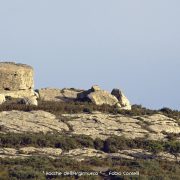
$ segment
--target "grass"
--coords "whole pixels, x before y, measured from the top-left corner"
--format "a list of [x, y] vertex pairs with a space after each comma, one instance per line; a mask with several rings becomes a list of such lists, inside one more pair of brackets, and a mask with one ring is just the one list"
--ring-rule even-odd
[[[174, 162], [169, 163], [164, 161], [157, 161], [151, 160], [147, 161], [143, 160], [124, 160], [120, 158], [112, 159], [111, 158], [105, 159], [93, 158], [89, 160], [82, 162], [78, 162], [74, 160], [66, 158], [56, 159], [55, 160], [43, 157], [31, 157], [26, 159], [0, 159], [0, 174], [1, 180], [17, 180], [22, 179], [24, 180], [29, 179], [33, 180], [35, 179], [39, 180], [52, 179], [75, 179], [86, 180], [90, 179], [95, 180], [102, 180], [106, 178], [107, 180], [116, 179], [140, 179], [138, 178], [145, 179], [154, 179], [156, 180], [163, 179], [172, 180], [170, 179], [178, 180], [180, 171], [180, 165]], [[69, 171], [84, 172], [91, 172], [98, 171], [99, 166], [104, 169], [103, 173], [99, 173], [99, 176], [89, 176], [91, 177], [85, 176], [50, 176], [46, 175], [42, 172], [65, 172]], [[140, 171], [140, 176], [125, 177], [127, 176], [109, 176], [109, 172], [113, 171], [120, 172], [125, 172]]]
[[16, 148], [28, 146], [41, 147], [45, 147], [60, 148], [66, 151], [71, 150], [69, 149], [84, 148], [82, 147], [92, 148], [103, 151], [107, 153], [115, 153], [119, 151], [119, 150], [134, 149], [145, 149], [155, 154], [159, 152], [164, 151], [174, 154], [176, 154], [180, 152], [180, 142], [174, 140], [162, 142], [161, 141], [157, 141], [141, 139], [127, 139], [123, 137], [113, 136], [104, 141], [100, 139], [93, 139], [88, 136], [84, 135], [52, 134], [47, 134], [45, 135], [40, 133], [38, 134], [32, 134], [28, 133], [24, 134], [9, 133], [7, 134], [0, 134], [0, 147]]

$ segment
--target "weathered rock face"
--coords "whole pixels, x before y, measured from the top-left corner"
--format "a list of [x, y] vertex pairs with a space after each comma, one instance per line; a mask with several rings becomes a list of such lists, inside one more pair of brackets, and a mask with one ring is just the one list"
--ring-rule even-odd
[[58, 148], [59, 149], [55, 148], [44, 148], [28, 147], [24, 147], [22, 148], [17, 149], [11, 148], [0, 148], [0, 158], [27, 158], [31, 156], [42, 156], [40, 155], [46, 156], [52, 158], [57, 158], [62, 154], [62, 150]]
[[55, 131], [60, 132], [64, 130], [68, 131], [69, 130], [68, 126], [64, 123], [60, 121], [54, 115], [47, 112], [41, 111], [33, 111], [29, 112], [19, 111], [3, 111], [5, 112], [0, 112], [0, 125], [1, 129], [0, 132], [12, 132], [19, 133], [30, 132], [37, 133], [42, 132], [44, 133], [51, 132]]
[[117, 104], [118, 102], [117, 98], [114, 96], [113, 96], [109, 93], [105, 91], [101, 90], [95, 92], [93, 92], [88, 95], [88, 97], [91, 101], [93, 103], [97, 105], [101, 105], [106, 104], [112, 106]]
[[19, 98], [30, 97], [34, 97], [38, 98], [34, 91], [35, 90], [24, 90], [12, 91], [0, 90], [0, 94], [2, 94], [6, 97]]
[[100, 87], [96, 85], [97, 86], [93, 86], [91, 89], [78, 94], [78, 100], [83, 101], [89, 101], [97, 105], [102, 105], [104, 104], [112, 106], [117, 104], [118, 102], [117, 98], [109, 93], [110, 92], [105, 91], [100, 89]]
[[79, 113], [81, 114], [64, 114], [63, 116], [67, 117], [69, 119], [68, 123], [72, 128], [73, 129], [72, 133], [75, 134], [83, 134], [92, 137], [94, 140], [95, 138], [106, 139], [112, 136], [113, 135], [120, 136], [124, 136], [124, 137], [129, 139], [142, 138], [146, 138], [150, 140], [166, 140], [167, 136], [166, 134], [169, 133], [176, 134], [180, 133], [180, 128], [177, 121], [173, 119], [160, 114], [156, 114], [151, 116], [141, 116], [141, 118], [135, 117], [129, 117], [121, 115], [115, 115], [97, 112], [95, 112], [91, 114]]
[[19, 104], [32, 105], [37, 106], [38, 104], [38, 102], [35, 95], [34, 97], [24, 98], [22, 98], [19, 102]]
[[6, 100], [4, 95], [2, 94], [0, 94], [0, 104], [4, 103]]
[[32, 67], [31, 67], [27, 65], [18, 64], [12, 63], [5, 63], [1, 62], [0, 65], [0, 90], [16, 91], [20, 90], [24, 90], [33, 89], [34, 87], [33, 75], [33, 71]]
[[[28, 98], [32, 99], [34, 98], [36, 102], [37, 102], [37, 97], [33, 89], [34, 87], [34, 82], [33, 77], [34, 71], [33, 73], [33, 68], [27, 65], [22, 64], [10, 63], [1, 62], [0, 65], [0, 94], [6, 97], [17, 98]], [[37, 103], [35, 103], [34, 102], [34, 106], [36, 104], [37, 106]], [[2, 103], [5, 102], [4, 100]]]
[[24, 148], [20, 148], [19, 152], [23, 154], [30, 155], [34, 154], [45, 155], [52, 157], [57, 157], [61, 155], [62, 154], [62, 150], [60, 148], [56, 149], [58, 148], [43, 148], [27, 147], [22, 147]]
[[104, 158], [108, 157], [108, 154], [104, 153], [104, 152], [89, 148], [84, 148], [80, 149], [73, 149], [67, 152], [65, 152], [61, 155], [71, 158], [80, 162], [92, 157]]
[[81, 90], [71, 89], [73, 88], [69, 89], [62, 89], [46, 88], [42, 88], [44, 89], [39, 89], [38, 92], [41, 100], [46, 101], [50, 101], [67, 102], [73, 101], [77, 98], [77, 94], [82, 91]]
[[122, 92], [120, 89], [113, 89], [111, 93], [113, 95], [119, 100], [119, 104], [120, 106], [119, 107], [120, 109], [131, 110], [131, 106], [130, 102]]

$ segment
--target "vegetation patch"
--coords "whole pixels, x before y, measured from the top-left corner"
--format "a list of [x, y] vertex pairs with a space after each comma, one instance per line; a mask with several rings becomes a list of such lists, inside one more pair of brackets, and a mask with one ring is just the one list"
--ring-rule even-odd
[[[165, 161], [161, 161], [149, 160], [150, 161], [142, 160], [124, 160], [120, 158], [112, 159], [111, 158], [105, 159], [93, 158], [89, 160], [82, 162], [78, 162], [74, 160], [67, 158], [55, 159], [51, 159], [43, 157], [31, 157], [26, 159], [0, 159], [0, 176], [1, 180], [15, 180], [24, 179], [22, 180], [31, 179], [29, 180], [39, 179], [43, 180], [48, 179], [62, 179], [73, 180], [77, 179], [82, 180], [101, 180], [105, 179], [109, 180], [114, 179], [120, 179], [124, 180], [133, 179], [154, 179], [156, 180], [163, 179], [172, 180], [170, 179], [178, 180], [180, 171], [180, 167], [178, 163], [173, 162], [169, 163]], [[68, 171], [83, 172], [98, 172], [100, 176], [79, 176], [75, 175], [71, 176], [66, 176], [62, 175], [60, 176], [54, 175], [50, 175], [46, 172], [70, 172]], [[123, 176], [125, 175], [117, 176], [109, 176], [110, 172], [115, 172], [131, 172], [138, 171], [140, 175], [138, 176]], [[102, 172], [97, 170], [101, 167]]]
[[145, 149], [153, 153], [157, 153], [163, 151], [165, 151], [174, 154], [180, 153], [180, 142], [175, 140], [162, 142], [160, 141], [147, 140], [143, 139], [127, 139], [123, 137], [115, 136], [113, 136], [104, 141], [98, 138], [94, 140], [88, 136], [84, 135], [56, 134], [40, 134], [42, 133], [34, 134], [21, 134], [10, 133], [6, 134], [0, 134], [0, 147], [3, 147], [16, 148], [28, 146], [41, 147], [45, 147], [60, 148], [65, 151], [73, 149], [86, 147], [87, 148], [94, 148], [94, 149], [103, 151], [107, 153], [114, 153], [120, 151], [118, 150], [137, 149], [135, 148], [141, 149]]
[[117, 110], [115, 107], [107, 105], [98, 106], [92, 103], [88, 102], [68, 102], [40, 101], [38, 102], [38, 106], [28, 106], [7, 101], [7, 102], [4, 103], [0, 105], [0, 112], [5, 111], [18, 110], [23, 111], [42, 110], [52, 113], [58, 116], [62, 114], [69, 113], [67, 114], [78, 113], [90, 113], [94, 111], [99, 111], [105, 113], [120, 114], [128, 116], [138, 116], [137, 118], [142, 120], [143, 119], [139, 116], [150, 115], [160, 113], [168, 117], [176, 119], [180, 124], [180, 111], [174, 110], [172, 110], [168, 108], [163, 108], [159, 110], [151, 110], [141, 106], [142, 105], [132, 105], [132, 109], [131, 111], [121, 110]]

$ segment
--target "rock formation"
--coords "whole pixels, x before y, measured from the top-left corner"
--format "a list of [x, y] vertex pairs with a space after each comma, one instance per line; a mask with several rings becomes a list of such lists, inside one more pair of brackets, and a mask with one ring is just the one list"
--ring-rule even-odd
[[[137, 116], [131, 117], [121, 115], [117, 115], [109, 114], [98, 112], [94, 112], [90, 114], [83, 113], [73, 114], [62, 114], [59, 119], [54, 115], [50, 113], [43, 111], [33, 111], [29, 112], [19, 111], [5, 111], [0, 113], [0, 132], [6, 133], [9, 132], [20, 133], [29, 132], [36, 133], [41, 132], [45, 133], [52, 132], [67, 132], [71, 134], [85, 135], [89, 136], [94, 139], [99, 138], [103, 140], [108, 138], [114, 135], [117, 136], [122, 136], [128, 139], [145, 138], [151, 140], [166, 140], [169, 133], [176, 134], [178, 135], [180, 132], [180, 128], [176, 120], [160, 114], [156, 114], [148, 116], [141, 116], [140, 120]], [[68, 119], [68, 121], [63, 121], [63, 119]]]
[[78, 100], [83, 101], [89, 101], [97, 105], [102, 105], [104, 104], [112, 106], [117, 104], [118, 103], [118, 99], [114, 96], [109, 93], [109, 92], [102, 90], [97, 85], [95, 86], [94, 86], [90, 89], [81, 93], [78, 94]]
[[27, 65], [20, 64], [10, 63], [1, 62], [0, 65], [0, 80], [1, 78], [0, 85], [0, 90], [14, 91], [25, 90], [33, 89], [34, 88], [33, 73], [33, 68]]
[[118, 108], [126, 110], [131, 110], [131, 106], [130, 102], [122, 92], [120, 89], [113, 89], [111, 93], [113, 95], [119, 100], [119, 104], [117, 106]]
[[67, 125], [56, 118], [56, 116], [50, 113], [43, 111], [33, 111], [29, 112], [19, 111], [3, 111], [5, 112], [0, 112], [0, 132], [7, 132], [22, 133], [26, 132], [37, 133], [43, 132], [44, 134], [50, 132], [55, 132], [53, 131], [61, 132], [64, 130], [68, 131], [69, 129]]
[[90, 89], [86, 91], [82, 92], [78, 94], [77, 99], [81, 101], [89, 101], [97, 105], [102, 105], [104, 104], [112, 106], [116, 105], [117, 110], [118, 109], [131, 110], [131, 105], [129, 101], [122, 92], [118, 89], [113, 89], [112, 93], [110, 94], [109, 92], [102, 90], [101, 89], [99, 86], [95, 85]]
[[41, 89], [37, 90], [37, 91], [39, 95], [41, 100], [45, 101], [49, 101], [66, 102], [75, 101], [77, 98], [77, 94], [81, 92], [82, 92], [82, 90], [78, 90], [73, 88], [66, 89], [68, 88], [61, 89], [49, 88], [45, 88]]
[[18, 98], [23, 99], [19, 102], [26, 105], [38, 105], [37, 98], [39, 98], [44, 101], [57, 101], [61, 102], [82, 101], [88, 101], [93, 103], [97, 105], [103, 105], [103, 104], [112, 106], [116, 106], [117, 109], [131, 110], [131, 106], [129, 101], [119, 89], [114, 89], [111, 94], [109, 92], [102, 90], [99, 86], [95, 85], [90, 89], [86, 91], [74, 89], [75, 88], [66, 89], [68, 88], [61, 89], [47, 88], [38, 90], [35, 93], [33, 89], [34, 87], [34, 83], [33, 76], [34, 72], [32, 67], [27, 65], [21, 64], [12, 63], [4, 62], [0, 62], [0, 80], [1, 78], [0, 85], [0, 104], [4, 103], [6, 98]]
[[37, 106], [38, 104], [38, 102], [36, 96], [32, 97], [30, 97], [26, 98], [28, 97], [23, 98], [18, 102], [19, 104], [32, 105]]
[[129, 139], [141, 138], [145, 138], [151, 140], [166, 140], [167, 135], [166, 134], [170, 133], [175, 134], [179, 134], [180, 132], [180, 128], [177, 121], [174, 119], [168, 117], [161, 114], [156, 114], [148, 116], [141, 116], [141, 118], [124, 116], [119, 114], [119, 115], [108, 114], [99, 112], [94, 112], [90, 114], [81, 113], [77, 114], [64, 114], [63, 116], [69, 119], [68, 124], [72, 127], [73, 131], [71, 132], [74, 134], [81, 134], [89, 136], [93, 138], [94, 139], [98, 138], [103, 139], [107, 139], [107, 138], [112, 136], [113, 135], [118, 136], [122, 136]]
[[22, 98], [26, 97], [31, 98], [37, 98], [35, 93], [33, 89], [34, 87], [34, 81], [33, 76], [34, 72], [32, 67], [27, 65], [21, 64], [11, 63], [5, 62], [1, 62], [0, 65], [0, 93], [2, 96], [14, 98]]

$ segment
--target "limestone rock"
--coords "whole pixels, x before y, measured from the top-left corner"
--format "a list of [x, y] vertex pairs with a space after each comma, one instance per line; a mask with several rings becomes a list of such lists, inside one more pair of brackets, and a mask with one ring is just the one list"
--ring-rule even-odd
[[4, 103], [6, 100], [4, 95], [2, 94], [0, 94], [0, 104]]
[[41, 156], [39, 155], [47, 156], [49, 158], [57, 158], [62, 154], [62, 150], [58, 148], [59, 149], [55, 148], [44, 148], [28, 147], [25, 147], [17, 149], [11, 148], [0, 148], [0, 158], [14, 158], [12, 159], [19, 158], [26, 158], [32, 156]]
[[111, 93], [113, 95], [119, 100], [119, 104], [121, 105], [120, 109], [129, 110], [131, 110], [131, 106], [130, 102], [126, 97], [121, 91], [120, 89], [113, 89]]
[[149, 124], [149, 130], [153, 132], [158, 134], [163, 133], [161, 132], [168, 133], [179, 134], [180, 132], [180, 127], [177, 122], [177, 121], [171, 118], [166, 117], [165, 115], [159, 114], [154, 114], [156, 115], [152, 115], [147, 117], [142, 117], [143, 121]]
[[5, 97], [18, 98], [31, 97], [32, 99], [35, 95], [35, 93], [33, 90], [34, 86], [34, 82], [33, 77], [34, 72], [32, 67], [27, 65], [22, 64], [10, 63], [5, 62], [1, 62], [0, 65], [0, 94], [4, 95]]
[[45, 147], [47, 148], [43, 148], [27, 147], [22, 147], [24, 148], [20, 148], [19, 151], [21, 154], [26, 154], [31, 155], [29, 154], [33, 155], [31, 154], [37, 154], [42, 155], [40, 154], [50, 156], [55, 156], [57, 157], [61, 155], [62, 154], [62, 150], [58, 148], [49, 148]]
[[78, 161], [83, 161], [87, 159], [88, 158], [95, 157], [102, 158], [106, 158], [108, 155], [105, 153], [104, 152], [89, 148], [83, 148], [81, 149], [73, 149], [67, 152], [65, 152], [64, 151], [63, 156], [65, 156], [69, 157]]
[[89, 113], [87, 114], [83, 113], [75, 114], [66, 114], [62, 115], [69, 119], [68, 123], [72, 128], [73, 129], [72, 133], [75, 134], [81, 134], [89, 136], [93, 138], [94, 139], [98, 138], [103, 139], [108, 139], [106, 138], [113, 136], [111, 135], [120, 136], [124, 136], [124, 137], [129, 139], [142, 138], [146, 138], [150, 140], [167, 140], [167, 136], [166, 133], [180, 134], [180, 128], [177, 121], [173, 119], [160, 114], [156, 114], [152, 116], [141, 116], [141, 120], [135, 116], [136, 117], [130, 117], [118, 114], [119, 115], [115, 115], [98, 112]]
[[115, 115], [98, 112], [90, 114], [79, 113], [81, 114], [66, 114], [62, 115], [70, 119], [68, 123], [72, 128], [73, 129], [72, 133], [75, 134], [81, 134], [89, 136], [93, 138], [94, 139], [99, 138], [104, 140], [113, 135], [120, 136], [124, 136], [127, 138], [132, 139], [139, 138], [143, 138], [150, 132], [147, 130], [142, 128], [137, 119], [123, 116], [124, 115]]
[[102, 105], [104, 104], [112, 106], [117, 104], [118, 102], [117, 98], [109, 93], [110, 92], [105, 91], [100, 89], [100, 87], [96, 85], [97, 86], [94, 86], [90, 89], [86, 91], [79, 93], [77, 98], [79, 99], [77, 100], [84, 101], [89, 101], [97, 105]]
[[33, 68], [27, 65], [20, 64], [10, 63], [1, 62], [0, 65], [0, 90], [6, 90], [10, 91], [23, 90], [33, 89], [34, 85], [33, 76]]
[[12, 148], [4, 148], [0, 149], [0, 154], [13, 155], [15, 155], [17, 152], [17, 150]]
[[46, 101], [52, 101], [65, 102], [74, 101], [77, 97], [77, 95], [80, 91], [81, 93], [81, 90], [71, 89], [73, 88], [69, 89], [62, 89], [46, 88], [42, 88], [44, 89], [39, 89], [38, 92], [39, 95], [41, 100]]
[[35, 92], [32, 90], [25, 90], [11, 91], [0, 90], [0, 94], [4, 95], [6, 97], [17, 98], [30, 97], [34, 97], [35, 96]]
[[88, 95], [88, 97], [91, 101], [93, 103], [97, 105], [102, 105], [104, 104], [112, 106], [117, 104], [118, 102], [117, 98], [113, 96], [109, 93], [105, 91], [101, 90], [98, 91], [94, 92], [93, 92]]
[[4, 128], [1, 128], [1, 132], [7, 132], [22, 133], [27, 132], [38, 133], [42, 132], [45, 133], [57, 131], [57, 132], [68, 131], [69, 129], [67, 125], [55, 117], [56, 116], [52, 114], [44, 111], [33, 111], [29, 112], [19, 111], [3, 111], [5, 112], [0, 112], [0, 127], [2, 127]]
[[[155, 155], [153, 153], [143, 149], [136, 149], [120, 150], [116, 153], [106, 153], [102, 151], [94, 149], [88, 148], [84, 148], [72, 149], [67, 152], [65, 150], [63, 153], [62, 149], [56, 148], [49, 148], [47, 147], [45, 148], [27, 147], [23, 147], [18, 149], [12, 148], [0, 148], [0, 158], [11, 158], [15, 159], [18, 158], [27, 158], [33, 156], [45, 156], [49, 158], [58, 159], [62, 157], [67, 157], [71, 159], [73, 159], [80, 162], [83, 161], [88, 160], [94, 157], [102, 159], [109, 158], [119, 158], [131, 160], [142, 159], [157, 159], [176, 162], [180, 162], [180, 154], [175, 155], [165, 152], [161, 152]], [[109, 169], [108, 167], [106, 171]]]
[[27, 97], [29, 98], [26, 97], [20, 100], [19, 102], [20, 104], [31, 105], [38, 106], [38, 102], [36, 96], [32, 97]]

